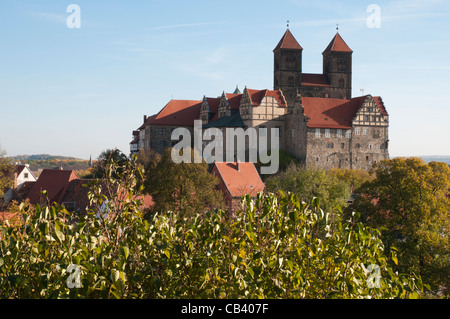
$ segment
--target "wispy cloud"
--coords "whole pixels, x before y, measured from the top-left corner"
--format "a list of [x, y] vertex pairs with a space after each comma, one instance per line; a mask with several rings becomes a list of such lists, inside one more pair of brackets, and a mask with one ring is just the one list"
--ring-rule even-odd
[[[62, 24], [66, 25], [67, 19], [70, 15], [70, 13], [66, 13], [58, 14], [50, 12], [32, 12], [31, 15], [39, 19], [48, 21], [60, 24]], [[81, 27], [87, 27], [94, 26], [94, 24], [90, 22], [83, 18], [83, 14], [81, 11]]]

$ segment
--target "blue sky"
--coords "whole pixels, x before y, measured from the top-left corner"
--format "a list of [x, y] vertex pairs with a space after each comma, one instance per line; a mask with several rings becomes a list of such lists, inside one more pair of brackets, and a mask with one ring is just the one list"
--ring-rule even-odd
[[[390, 156], [433, 155], [450, 155], [450, 79], [450, 0], [340, 1], [325, 0], [235, 1], [192, 1], [144, 0], [140, 1], [24, 0], [1, 0], [0, 5], [0, 147], [10, 155], [47, 154], [73, 156], [85, 159], [97, 157], [103, 150], [116, 147], [128, 154], [132, 131], [142, 124], [144, 114], [151, 115], [157, 112], [171, 99], [201, 99], [204, 95], [215, 97], [225, 91], [232, 92], [236, 86], [257, 89], [273, 89], [273, 50], [286, 29], [286, 20], [290, 20], [290, 29], [303, 48], [303, 71], [309, 73], [322, 73], [322, 52], [335, 34], [337, 23], [341, 35], [353, 51], [353, 96], [369, 94], [382, 96], [390, 116]], [[78, 4], [81, 10], [81, 28], [68, 29], [66, 21], [71, 14], [65, 10], [71, 4]], [[369, 4], [376, 4], [380, 9], [380, 28], [369, 28], [367, 20], [372, 13], [367, 11]]]

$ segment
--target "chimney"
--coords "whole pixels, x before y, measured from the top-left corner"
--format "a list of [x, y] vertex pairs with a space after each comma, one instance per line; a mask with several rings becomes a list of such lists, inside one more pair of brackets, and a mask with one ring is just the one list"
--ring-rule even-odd
[[146, 123], [147, 119], [147, 115], [144, 115], [144, 125]]
[[239, 159], [237, 162], [237, 166], [236, 164], [237, 168], [237, 171], [240, 172], [240, 170]]
[[17, 189], [17, 185], [18, 187], [17, 182], [18, 175], [16, 170], [14, 173], [14, 183], [13, 188], [16, 189]]

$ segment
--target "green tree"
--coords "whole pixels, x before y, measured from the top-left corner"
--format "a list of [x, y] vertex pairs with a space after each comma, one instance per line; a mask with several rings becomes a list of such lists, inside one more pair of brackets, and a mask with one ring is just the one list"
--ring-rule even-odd
[[422, 160], [417, 158], [393, 158], [395, 159], [381, 161], [374, 166], [373, 171], [376, 176], [374, 180], [364, 183], [357, 191], [359, 195], [350, 209], [363, 212], [363, 220], [366, 225], [382, 229], [382, 237], [387, 247], [394, 247], [398, 248], [398, 271], [408, 271], [413, 270], [420, 273], [425, 283], [429, 284], [435, 293], [440, 289], [445, 288], [447, 296], [450, 291], [450, 252], [449, 233], [450, 221], [449, 217], [450, 205], [449, 195], [450, 181], [450, 169], [446, 163], [434, 162], [427, 164]]
[[6, 158], [6, 152], [4, 151], [0, 148], [0, 203], [6, 191], [13, 186], [14, 182], [14, 166], [9, 159]]
[[355, 190], [360, 188], [360, 186], [366, 182], [373, 180], [374, 176], [368, 172], [364, 170], [360, 169], [345, 169], [333, 168], [335, 169], [330, 169], [327, 173], [335, 177], [340, 180], [344, 181], [351, 187]]
[[351, 188], [349, 184], [333, 175], [322, 169], [307, 167], [297, 164], [290, 164], [287, 169], [275, 175], [268, 178], [266, 182], [266, 187], [269, 192], [273, 192], [284, 191], [285, 193], [292, 192], [296, 194], [306, 202], [310, 202], [314, 198], [320, 198], [322, 208], [326, 211], [330, 211], [338, 206], [343, 208], [347, 206], [347, 202], [351, 193]]
[[85, 175], [85, 178], [104, 178], [106, 175], [107, 168], [110, 163], [115, 163], [117, 168], [116, 171], [120, 173], [122, 169], [129, 160], [129, 158], [122, 152], [116, 148], [114, 149], [108, 149], [103, 151], [99, 156], [96, 161], [93, 165], [91, 169], [92, 173]]
[[172, 211], [190, 215], [196, 212], [201, 212], [207, 209], [224, 208], [224, 203], [223, 194], [216, 187], [218, 184], [218, 179], [209, 173], [207, 163], [203, 161], [202, 163], [174, 163], [171, 156], [171, 149], [167, 149], [158, 162], [152, 161], [148, 163], [146, 170], [146, 176], [144, 184], [145, 191], [152, 196], [155, 203], [153, 210], [157, 212], [163, 212]]
[[[106, 181], [118, 191], [107, 201], [99, 190], [100, 184], [94, 185], [89, 196], [93, 207], [88, 215], [74, 220], [64, 208], [59, 206], [36, 206], [34, 214], [27, 214], [29, 206], [21, 205], [24, 222], [19, 228], [2, 224], [0, 246], [0, 298], [164, 298], [396, 298], [416, 298], [421, 296], [423, 289], [420, 277], [396, 273], [389, 266], [388, 261], [394, 257], [385, 247], [379, 237], [379, 231], [363, 225], [355, 214], [348, 220], [332, 220], [320, 208], [318, 199], [304, 205], [295, 194], [259, 194], [254, 201], [248, 196], [243, 199], [243, 210], [237, 213], [234, 219], [227, 219], [224, 211], [208, 211], [188, 218], [178, 213], [156, 214], [146, 221], [138, 209], [139, 203], [134, 200], [136, 180], [132, 162], [120, 173], [108, 169]], [[105, 203], [110, 214], [105, 219], [97, 213]], [[69, 271], [77, 267], [79, 276], [74, 278]], [[120, 178], [109, 178], [117, 174]]]

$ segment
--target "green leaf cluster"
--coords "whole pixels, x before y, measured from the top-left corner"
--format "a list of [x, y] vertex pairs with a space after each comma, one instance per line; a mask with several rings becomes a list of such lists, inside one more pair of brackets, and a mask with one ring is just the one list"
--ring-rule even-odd
[[[143, 219], [136, 196], [136, 175], [141, 174], [131, 166], [122, 168], [121, 173], [112, 172], [107, 180], [111, 189], [115, 189], [117, 196], [105, 200], [98, 188], [106, 185], [94, 184], [90, 196], [95, 208], [85, 216], [73, 216], [60, 206], [35, 207], [34, 213], [29, 213], [31, 207], [22, 205], [24, 223], [19, 227], [2, 226], [0, 245], [0, 298], [254, 298], [399, 298], [420, 297], [424, 290], [419, 276], [400, 274], [390, 269], [391, 252], [386, 251], [379, 232], [360, 223], [357, 214], [343, 221], [339, 212], [334, 214], [326, 213], [320, 208], [320, 201], [315, 197], [308, 205], [292, 193], [259, 194], [255, 200], [247, 196], [242, 199], [242, 209], [231, 219], [223, 210], [209, 210], [204, 214], [195, 213], [189, 216], [173, 212], [154, 214], [148, 219]], [[68, 281], [73, 274], [68, 271], [70, 265], [79, 266], [81, 288], [69, 288]], [[370, 265], [377, 265], [377, 274], [370, 271]]]
[[450, 291], [450, 242], [449, 238], [450, 220], [450, 167], [444, 162], [434, 162], [426, 163], [418, 158], [395, 158], [377, 163], [373, 169], [374, 179], [361, 185], [356, 191], [359, 194], [350, 209], [362, 212], [362, 220], [365, 225], [381, 229], [383, 241], [387, 247], [396, 247], [398, 251], [398, 265], [392, 265], [400, 272], [414, 271], [421, 275], [423, 281], [431, 286], [432, 291], [436, 294], [444, 292], [448, 295]]

